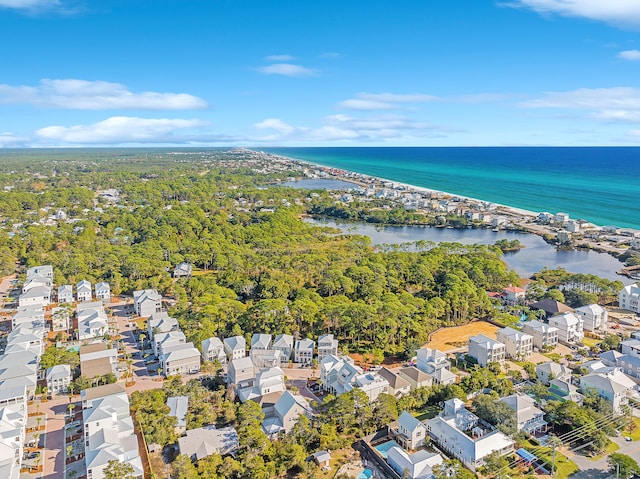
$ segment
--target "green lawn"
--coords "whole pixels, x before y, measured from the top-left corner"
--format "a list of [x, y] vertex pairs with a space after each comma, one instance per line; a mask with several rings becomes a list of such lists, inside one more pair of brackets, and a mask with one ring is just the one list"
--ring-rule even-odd
[[419, 411], [415, 414], [414, 414], [418, 420], [422, 421], [424, 420], [431, 419], [437, 416], [441, 409], [437, 406], [430, 406], [425, 409], [420, 411]]
[[601, 339], [589, 338], [585, 337], [584, 339], [583, 337], [582, 343], [586, 345], [585, 346], [589, 348], [594, 346], [598, 344], [602, 341]]
[[[554, 479], [566, 479], [579, 470], [578, 466], [561, 453], [558, 449], [556, 449], [555, 460], [555, 468], [556, 474], [554, 475]], [[546, 447], [540, 450], [536, 450], [535, 455], [542, 460], [545, 461], [550, 469], [552, 456], [552, 450], [550, 447]], [[540, 447], [528, 440], [521, 443], [521, 446], [528, 450]]]
[[542, 354], [546, 357], [547, 357], [553, 361], [558, 362], [562, 357], [560, 354], [556, 353], [546, 353]]
[[604, 452], [596, 456], [590, 457], [587, 458], [591, 460], [596, 461], [601, 459], [604, 457], [609, 455], [613, 453], [619, 449], [619, 445], [616, 443], [610, 440], [608, 445]]
[[629, 428], [625, 427], [621, 435], [625, 437], [631, 437], [634, 441], [639, 440], [640, 440], [640, 418], [633, 418], [633, 423], [635, 427], [633, 429], [631, 433], [629, 433]]

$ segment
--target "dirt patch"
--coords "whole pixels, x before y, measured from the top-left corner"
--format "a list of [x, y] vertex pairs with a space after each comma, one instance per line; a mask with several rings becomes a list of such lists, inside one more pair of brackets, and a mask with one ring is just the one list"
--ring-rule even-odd
[[[372, 360], [372, 356], [368, 354], [350, 353], [349, 355], [353, 360], [355, 364], [359, 366], [364, 368], [368, 368], [376, 365]], [[398, 357], [394, 356], [389, 356], [384, 358], [384, 361], [379, 365], [389, 368], [394, 368], [402, 366], [402, 361]]]
[[445, 328], [433, 333], [430, 340], [424, 347], [428, 347], [432, 349], [437, 349], [443, 352], [451, 351], [467, 347], [469, 338], [478, 334], [483, 334], [489, 338], [496, 339], [496, 331], [500, 328], [485, 321], [476, 321], [465, 325]]

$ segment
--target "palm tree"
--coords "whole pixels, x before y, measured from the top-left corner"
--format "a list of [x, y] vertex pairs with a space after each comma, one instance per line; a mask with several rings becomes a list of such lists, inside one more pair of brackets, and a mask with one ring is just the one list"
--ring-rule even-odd
[[66, 457], [69, 458], [70, 458], [73, 450], [73, 446], [72, 445], [68, 445], [66, 448]]

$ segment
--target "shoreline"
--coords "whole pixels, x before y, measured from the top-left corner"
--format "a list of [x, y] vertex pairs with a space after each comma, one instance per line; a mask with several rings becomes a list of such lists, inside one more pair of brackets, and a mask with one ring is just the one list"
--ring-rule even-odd
[[[278, 161], [289, 162], [302, 166], [321, 170], [324, 176], [314, 177], [318, 179], [331, 179], [344, 181], [361, 188], [367, 188], [371, 185], [381, 188], [390, 188], [398, 192], [412, 194], [425, 195], [431, 198], [446, 199], [455, 199], [464, 205], [472, 207], [490, 208], [489, 212], [507, 216], [514, 228], [501, 227], [501, 229], [520, 229], [525, 232], [539, 236], [551, 244], [550, 237], [557, 238], [558, 233], [567, 231], [562, 226], [534, 223], [544, 213], [493, 202], [400, 182], [385, 178], [333, 167], [306, 160], [278, 155], [266, 152], [246, 149], [254, 153], [265, 155]], [[590, 235], [575, 233], [579, 236], [571, 243], [570, 247], [578, 249], [585, 248], [598, 253], [608, 254], [617, 259], [630, 249], [617, 246], [617, 242], [608, 243], [609, 239], [603, 231], [604, 226], [584, 222], [584, 231]], [[640, 230], [632, 228], [619, 228], [620, 236], [631, 237], [640, 242]], [[598, 239], [602, 235], [606, 239]]]

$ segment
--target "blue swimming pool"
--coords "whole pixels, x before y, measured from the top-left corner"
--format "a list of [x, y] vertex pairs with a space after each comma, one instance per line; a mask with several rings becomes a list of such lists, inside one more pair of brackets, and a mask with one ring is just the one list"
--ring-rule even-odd
[[393, 440], [390, 440], [377, 446], [375, 446], [375, 448], [382, 456], [382, 457], [386, 459], [388, 450], [395, 446], [400, 447], [400, 446], [397, 442]]
[[372, 470], [368, 469], [365, 469], [359, 473], [357, 477], [357, 479], [369, 479], [371, 478], [373, 473]]

